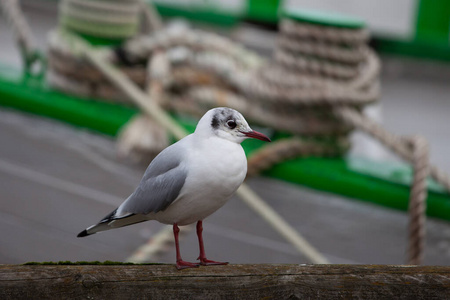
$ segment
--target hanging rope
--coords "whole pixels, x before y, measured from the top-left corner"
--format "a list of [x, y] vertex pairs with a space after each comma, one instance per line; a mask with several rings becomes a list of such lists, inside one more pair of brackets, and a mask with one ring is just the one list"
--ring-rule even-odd
[[12, 28], [15, 34], [18, 46], [25, 53], [30, 53], [34, 51], [32, 35], [30, 28], [19, 6], [18, 0], [5, 0], [0, 2], [0, 6], [6, 19], [8, 23]]
[[426, 207], [427, 189], [426, 180], [429, 174], [428, 157], [428, 145], [426, 140], [421, 137], [417, 136], [409, 140], [409, 141], [413, 154], [413, 168], [414, 174], [410, 196], [409, 209], [409, 213], [410, 217], [409, 222], [409, 236], [408, 259], [408, 264], [414, 265], [418, 265], [422, 264], [424, 254], [426, 230]]
[[[2, 0], [0, 3], [0, 7], [7, 21], [8, 25], [12, 28], [15, 35], [17, 44], [22, 56], [22, 60], [25, 67], [25, 71], [31, 74], [35, 71], [36, 76], [42, 75], [45, 70], [45, 59], [35, 45], [31, 30], [20, 8], [18, 0]], [[37, 69], [33, 70], [33, 66], [37, 66]]]

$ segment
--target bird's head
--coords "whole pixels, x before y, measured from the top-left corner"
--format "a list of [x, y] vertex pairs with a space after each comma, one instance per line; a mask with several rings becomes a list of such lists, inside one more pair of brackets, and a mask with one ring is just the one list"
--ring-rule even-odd
[[255, 138], [264, 141], [271, 141], [267, 136], [259, 132], [252, 130], [241, 113], [233, 109], [224, 107], [219, 107], [210, 110], [202, 117], [197, 126], [196, 133], [213, 134], [233, 142], [240, 143], [248, 138]]

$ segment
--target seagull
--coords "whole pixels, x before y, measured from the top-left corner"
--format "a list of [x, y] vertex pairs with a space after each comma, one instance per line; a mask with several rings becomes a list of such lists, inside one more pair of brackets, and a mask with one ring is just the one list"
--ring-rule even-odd
[[[172, 225], [176, 249], [176, 265], [177, 269], [197, 267], [201, 265], [225, 265], [229, 262], [217, 262], [206, 258], [202, 235], [203, 227], [203, 220], [224, 205], [231, 197], [242, 183], [246, 176], [247, 170], [247, 160], [243, 149], [240, 143], [249, 138], [253, 138], [269, 142], [271, 141], [267, 136], [259, 132], [252, 130], [241, 113], [233, 109], [224, 107], [220, 107], [208, 110], [198, 123], [194, 132], [161, 151], [149, 165], [140, 183], [135, 190], [120, 206], [105, 217], [98, 223], [89, 227], [78, 234], [78, 237], [84, 237], [98, 232], [122, 227], [150, 220], [155, 220], [161, 223]], [[180, 229], [177, 227], [195, 223], [200, 253], [198, 259], [200, 263], [193, 263], [182, 260], [180, 252], [178, 237]]]

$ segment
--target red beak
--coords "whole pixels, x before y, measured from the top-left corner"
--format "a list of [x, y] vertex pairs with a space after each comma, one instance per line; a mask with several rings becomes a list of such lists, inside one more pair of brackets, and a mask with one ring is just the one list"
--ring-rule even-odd
[[271, 142], [270, 138], [263, 134], [259, 132], [255, 131], [251, 131], [247, 132], [240, 132], [242, 133], [248, 137], [251, 138], [253, 138], [268, 142]]

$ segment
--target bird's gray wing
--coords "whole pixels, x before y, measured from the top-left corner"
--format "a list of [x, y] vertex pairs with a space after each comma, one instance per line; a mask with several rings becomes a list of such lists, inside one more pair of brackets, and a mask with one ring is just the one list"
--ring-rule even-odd
[[145, 214], [152, 212], [157, 212], [165, 210], [178, 196], [185, 182], [187, 175], [187, 170], [183, 163], [183, 153], [174, 144], [163, 151], [153, 160], [147, 169], [139, 185], [134, 192], [121, 206], [119, 209], [122, 213]]

